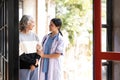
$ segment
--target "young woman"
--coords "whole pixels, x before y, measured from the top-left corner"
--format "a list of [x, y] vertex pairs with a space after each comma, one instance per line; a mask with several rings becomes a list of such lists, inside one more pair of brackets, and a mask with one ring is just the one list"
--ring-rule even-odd
[[37, 65], [38, 67], [38, 61], [40, 57], [41, 56], [38, 56], [36, 52], [37, 52], [37, 45], [39, 41], [38, 37], [33, 33], [31, 32], [32, 28], [33, 30], [34, 24], [33, 18], [27, 15], [23, 15], [23, 16], [20, 21], [20, 27], [19, 25], [20, 30], [19, 35], [19, 49], [20, 63], [19, 78], [19, 80], [38, 80], [38, 70]]
[[61, 55], [62, 57], [65, 48], [64, 47], [64, 43], [63, 36], [60, 30], [60, 29], [62, 25], [62, 23], [60, 19], [58, 18], [53, 18], [50, 23], [49, 28], [49, 29], [51, 32], [50, 34], [46, 35], [43, 39], [42, 46], [43, 44], [43, 54], [38, 48], [38, 51], [40, 54], [42, 58], [41, 57], [40, 70], [40, 80], [63, 80], [62, 77], [62, 70], [61, 63], [62, 65], [61, 59]]

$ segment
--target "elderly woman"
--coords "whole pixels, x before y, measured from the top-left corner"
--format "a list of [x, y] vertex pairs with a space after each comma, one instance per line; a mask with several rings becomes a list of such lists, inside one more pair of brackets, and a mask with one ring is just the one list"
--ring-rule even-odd
[[62, 68], [61, 63], [62, 65], [61, 59], [63, 58], [61, 58], [64, 52], [65, 47], [64, 46], [64, 41], [61, 31], [60, 31], [62, 24], [61, 20], [58, 18], [54, 18], [50, 21], [49, 30], [52, 32], [48, 34], [43, 38], [42, 46], [43, 44], [43, 54], [40, 49], [39, 51], [38, 49], [38, 51], [40, 54], [42, 58], [41, 57], [40, 72], [40, 80], [63, 80], [62, 77]]
[[19, 49], [20, 63], [19, 78], [19, 80], [38, 80], [38, 62], [40, 61], [38, 61], [40, 57], [36, 52], [37, 52], [36, 46], [38, 45], [39, 40], [37, 36], [32, 32], [30, 31], [32, 30], [34, 26], [34, 22], [32, 17], [28, 15], [23, 15], [23, 16], [20, 21], [20, 27], [19, 25], [20, 30], [19, 35]]

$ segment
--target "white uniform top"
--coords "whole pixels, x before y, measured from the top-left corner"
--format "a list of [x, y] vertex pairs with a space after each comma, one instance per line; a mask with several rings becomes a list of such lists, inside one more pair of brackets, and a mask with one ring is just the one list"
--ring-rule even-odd
[[[62, 66], [62, 56], [64, 52], [65, 48], [64, 47], [64, 42], [63, 37], [59, 34], [58, 38], [55, 38], [52, 44], [52, 48], [51, 49], [50, 54], [57, 53], [61, 53], [62, 55], [58, 58], [49, 58], [48, 75], [48, 80], [63, 80], [63, 76], [62, 71], [63, 73]], [[45, 75], [43, 71], [42, 73], [43, 60], [44, 59], [41, 59], [40, 68], [40, 80], [45, 80]], [[43, 50], [45, 50], [45, 45], [48, 39], [48, 37], [51, 35], [47, 35], [43, 38], [43, 42], [45, 37], [46, 39], [43, 45]]]

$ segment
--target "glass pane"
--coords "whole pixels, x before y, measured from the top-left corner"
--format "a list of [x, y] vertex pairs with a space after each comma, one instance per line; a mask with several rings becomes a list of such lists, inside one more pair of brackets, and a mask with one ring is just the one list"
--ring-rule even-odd
[[107, 51], [107, 45], [106, 47], [107, 41], [106, 43], [107, 38], [106, 40], [107, 36], [106, 32], [107, 34], [107, 29], [106, 28], [102, 28], [102, 34], [101, 32], [102, 39], [101, 37], [102, 41], [101, 39], [102, 43], [101, 47], [102, 51]]
[[106, 17], [107, 12], [106, 8], [107, 4], [106, 6], [106, 0], [101, 0], [102, 2], [102, 14], [101, 12], [102, 18], [102, 24], [106, 24], [107, 22], [106, 23], [107, 19], [107, 15]]
[[107, 74], [106, 76], [107, 70], [107, 66], [102, 66], [102, 80], [107, 80]]
[[113, 61], [102, 60], [102, 80], [120, 80], [120, 61], [112, 60]]
[[[101, 0], [101, 5], [102, 3], [101, 7], [102, 5], [102, 11], [101, 16], [102, 14], [101, 18], [102, 20], [102, 24], [106, 24], [105, 25], [107, 24], [106, 20], [107, 22], [107, 14], [106, 16], [107, 12], [107, 11], [106, 7], [107, 9], [106, 5], [107, 7], [106, 3], [107, 5], [107, 0]], [[107, 39], [106, 32], [107, 31], [106, 28], [102, 28], [101, 37], [102, 35], [101, 40], [102, 41], [101, 44], [102, 44], [101, 47], [102, 51], [106, 52], [107, 50], [107, 48], [106, 43], [107, 45], [106, 40], [107, 40], [106, 37]]]
[[102, 80], [107, 80], [107, 61], [106, 60], [102, 60]]
[[113, 75], [113, 80], [120, 80], [120, 61], [113, 61], [113, 65], [112, 69], [113, 67], [112, 72], [113, 70], [112, 75], [113, 73], [112, 77]]
[[23, 1], [21, 0], [19, 0], [19, 20], [20, 20], [23, 14]]

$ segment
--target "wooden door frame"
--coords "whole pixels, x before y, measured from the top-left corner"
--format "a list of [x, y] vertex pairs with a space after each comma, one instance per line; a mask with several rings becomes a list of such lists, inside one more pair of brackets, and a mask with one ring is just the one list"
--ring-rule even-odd
[[8, 58], [9, 58], [8, 61], [9, 61], [8, 68], [9, 70], [8, 75], [8, 79], [11, 80], [19, 80], [19, 29], [18, 31], [19, 27], [19, 24], [18, 26], [19, 22], [19, 0], [7, 0], [8, 2], [8, 55], [9, 53]]

